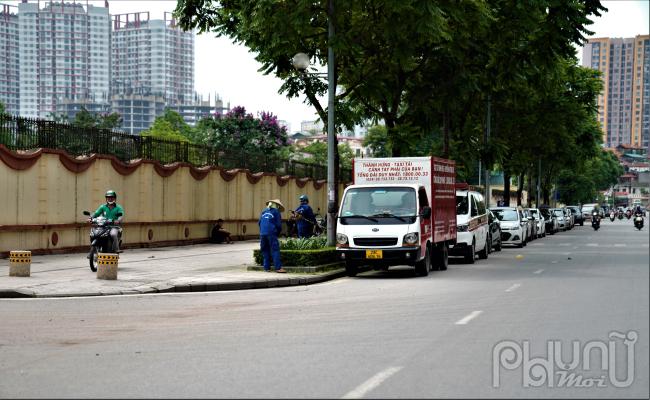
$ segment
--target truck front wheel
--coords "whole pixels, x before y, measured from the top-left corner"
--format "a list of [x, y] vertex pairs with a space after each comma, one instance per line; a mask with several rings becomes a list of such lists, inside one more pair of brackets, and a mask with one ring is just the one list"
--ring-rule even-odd
[[424, 259], [420, 260], [422, 261], [417, 261], [415, 267], [415, 271], [416, 275], [421, 276], [427, 276], [429, 273], [430, 268], [431, 270], [431, 261], [430, 246], [427, 245], [425, 254]]

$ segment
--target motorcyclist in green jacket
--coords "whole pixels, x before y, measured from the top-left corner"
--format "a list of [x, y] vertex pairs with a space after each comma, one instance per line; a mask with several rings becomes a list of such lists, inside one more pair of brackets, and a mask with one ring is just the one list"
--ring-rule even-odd
[[109, 189], [105, 194], [106, 203], [100, 205], [96, 211], [90, 216], [89, 221], [93, 218], [103, 216], [113, 224], [111, 228], [110, 233], [112, 244], [113, 252], [116, 253], [120, 252], [119, 247], [119, 239], [122, 229], [119, 225], [121, 224], [124, 216], [124, 210], [116, 201], [117, 196], [115, 191]]

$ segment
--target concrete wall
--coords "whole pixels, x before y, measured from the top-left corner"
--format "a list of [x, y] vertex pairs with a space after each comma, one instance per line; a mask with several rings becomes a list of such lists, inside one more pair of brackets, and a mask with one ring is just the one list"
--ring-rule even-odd
[[[93, 156], [84, 160], [75, 159], [58, 150], [42, 150], [27, 154], [18, 154], [10, 152], [0, 145], [0, 256], [7, 256], [9, 250], [31, 250], [36, 253], [51, 253], [87, 249], [89, 228], [82, 210], [94, 211], [104, 200], [105, 190], [112, 189], [118, 193], [117, 202], [125, 208], [123, 243], [126, 248], [206, 242], [211, 227], [219, 217], [225, 220], [224, 226], [236, 238], [249, 238], [258, 236], [258, 217], [266, 201], [278, 197], [288, 210], [297, 207], [300, 194], [308, 194], [314, 212], [320, 207], [323, 217], [326, 211], [326, 182], [265, 173], [252, 174], [244, 170], [225, 171], [217, 168], [202, 169], [180, 164], [165, 166], [153, 162], [143, 161], [126, 165], [111, 156]], [[282, 216], [286, 218], [290, 215], [286, 210]]]

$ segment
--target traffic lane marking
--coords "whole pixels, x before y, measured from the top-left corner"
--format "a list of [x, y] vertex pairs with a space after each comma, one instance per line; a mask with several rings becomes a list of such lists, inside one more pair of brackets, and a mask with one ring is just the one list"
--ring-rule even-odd
[[341, 398], [346, 399], [358, 399], [363, 397], [364, 395], [373, 390], [386, 380], [396, 373], [400, 371], [403, 367], [400, 366], [396, 367], [390, 367], [378, 373], [364, 382], [356, 388], [346, 394]]
[[454, 324], [458, 325], [464, 325], [466, 324], [473, 319], [480, 315], [483, 311], [477, 310], [478, 311], [473, 311], [473, 312], [461, 319]]
[[512, 286], [505, 290], [505, 292], [511, 292], [515, 290], [521, 286], [521, 284], [517, 283], [513, 284]]

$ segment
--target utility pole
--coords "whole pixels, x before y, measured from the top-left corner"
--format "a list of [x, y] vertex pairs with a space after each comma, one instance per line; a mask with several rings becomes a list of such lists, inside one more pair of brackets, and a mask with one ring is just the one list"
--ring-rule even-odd
[[[488, 93], [487, 104], [487, 115], [485, 135], [485, 145], [487, 148], [489, 141], [491, 126], [491, 97]], [[490, 171], [486, 162], [485, 171], [485, 200], [486, 208], [490, 207], [491, 198], [490, 189]]]
[[327, 133], [328, 155], [328, 200], [327, 241], [328, 246], [334, 246], [336, 242], [336, 215], [337, 209], [336, 186], [337, 184], [335, 170], [338, 166], [335, 165], [335, 120], [334, 116], [335, 102], [335, 59], [334, 50], [332, 45], [335, 33], [334, 28], [334, 0], [328, 0], [328, 100], [328, 118]]

